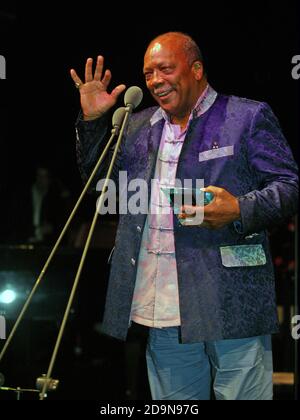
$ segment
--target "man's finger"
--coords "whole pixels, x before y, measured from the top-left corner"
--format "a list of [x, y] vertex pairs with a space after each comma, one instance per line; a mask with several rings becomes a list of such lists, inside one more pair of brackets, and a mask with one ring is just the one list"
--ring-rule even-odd
[[111, 91], [111, 96], [113, 96], [116, 100], [120, 94], [126, 89], [126, 86], [123, 84], [120, 85], [113, 89], [112, 93]]
[[75, 70], [73, 69], [71, 69], [70, 72], [72, 78], [74, 82], [76, 88], [79, 89], [83, 83], [79, 77], [78, 76]]
[[104, 60], [102, 56], [98, 56], [97, 58], [97, 62], [94, 75], [94, 80], [99, 81], [101, 80], [103, 70], [103, 66]]
[[79, 77], [74, 69], [71, 69], [70, 72], [71, 77], [74, 82], [75, 83], [83, 84], [81, 83], [83, 83]]
[[102, 81], [101, 81], [105, 89], [106, 91], [107, 89], [107, 88], [111, 80], [111, 74], [110, 70], [106, 70], [103, 77]]
[[88, 58], [86, 62], [85, 71], [85, 82], [89, 82], [93, 80], [92, 69], [93, 60], [92, 58]]

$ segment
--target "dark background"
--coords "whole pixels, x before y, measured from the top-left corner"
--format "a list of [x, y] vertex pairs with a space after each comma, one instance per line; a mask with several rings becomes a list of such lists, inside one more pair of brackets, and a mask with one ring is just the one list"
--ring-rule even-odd
[[76, 190], [81, 186], [74, 154], [74, 124], [79, 107], [79, 97], [68, 72], [72, 66], [83, 76], [85, 59], [102, 54], [113, 74], [112, 87], [120, 83], [139, 85], [144, 91], [145, 97], [140, 109], [154, 103], [146, 91], [142, 73], [143, 55], [148, 42], [159, 33], [171, 30], [178, 30], [190, 33], [199, 44], [204, 54], [210, 83], [217, 91], [269, 102], [278, 117], [290, 144], [295, 151], [297, 147], [299, 113], [297, 92], [298, 82], [291, 78], [292, 56], [300, 54], [298, 42], [299, 32], [297, 2], [289, 0], [283, 3], [264, 0], [244, 3], [215, 1], [196, 3], [178, 7], [172, 2], [149, 3], [124, 6], [109, 6], [95, 2], [85, 5], [66, 4], [66, 12], [48, 2], [40, 6], [19, 6], [17, 20], [13, 18], [17, 11], [10, 3], [1, 1], [1, 11], [0, 54], [5, 55], [7, 60], [7, 81], [1, 81], [0, 105], [1, 109], [1, 145], [8, 145], [8, 150], [1, 154], [1, 188], [17, 189], [24, 180], [32, 175], [32, 167], [35, 162], [41, 160], [49, 163], [68, 185]]
[[[268, 102], [277, 116], [297, 160], [299, 149], [299, 82], [292, 79], [292, 56], [300, 55], [299, 36], [299, 1], [276, 2], [269, 0], [244, 2], [230, 1], [190, 2], [186, 3], [164, 2], [129, 3], [125, 5], [100, 2], [80, 3], [71, 2], [56, 6], [51, 2], [16, 7], [12, 1], [2, 1], [0, 7], [0, 52], [7, 60], [7, 80], [0, 80], [0, 241], [5, 247], [10, 229], [10, 204], [13, 198], [22, 192], [33, 180], [35, 165], [40, 162], [49, 166], [54, 174], [66, 185], [75, 201], [82, 187], [76, 161], [74, 125], [79, 108], [79, 96], [69, 75], [70, 68], [75, 68], [82, 77], [86, 58], [102, 54], [105, 58], [105, 64], [112, 72], [111, 88], [121, 83], [140, 86], [144, 92], [144, 99], [139, 109], [153, 105], [151, 97], [147, 94], [142, 73], [143, 55], [149, 41], [162, 32], [177, 30], [189, 33], [198, 43], [203, 53], [210, 84], [219, 92]], [[88, 335], [77, 336], [78, 324], [71, 323], [64, 351], [65, 357], [58, 360], [57, 370], [66, 378], [67, 386], [58, 396], [62, 398], [87, 399], [91, 396], [100, 397], [97, 392], [71, 388], [79, 377], [81, 381], [91, 381], [93, 371], [98, 378], [93, 384], [103, 391], [102, 397], [122, 397], [126, 389], [124, 377], [127, 371], [122, 364], [128, 355], [122, 346], [108, 343], [91, 328]], [[25, 327], [19, 339], [20, 344], [27, 336], [27, 350], [22, 366], [22, 378], [28, 378], [21, 385], [33, 386], [32, 379], [46, 369], [50, 353], [44, 358], [41, 350], [33, 373], [27, 374], [32, 367], [31, 354], [34, 345], [46, 345], [49, 352], [52, 348], [56, 327], [51, 317], [46, 324], [29, 321], [30, 338]], [[286, 229], [273, 232], [274, 257], [286, 258], [284, 271], [279, 271], [277, 283], [280, 303], [286, 300], [289, 307], [292, 298], [293, 283], [290, 263], [293, 258], [293, 230], [287, 224]], [[94, 279], [89, 288], [81, 290], [81, 318], [90, 325], [98, 318], [96, 314], [99, 301], [94, 300], [100, 288]], [[279, 370], [292, 370], [291, 354], [282, 350], [284, 346], [290, 351], [292, 344], [285, 346], [285, 341], [280, 341], [277, 362]], [[94, 197], [88, 197], [85, 206], [86, 215], [94, 212]], [[18, 385], [20, 366], [11, 375], [11, 384]], [[27, 256], [17, 254], [20, 267], [28, 264]], [[35, 341], [42, 331], [47, 332], [47, 338], [42, 344]], [[90, 265], [85, 278], [95, 277], [95, 265]], [[74, 348], [84, 349], [79, 359], [74, 356]], [[100, 264], [96, 254], [91, 254], [92, 264]], [[136, 347], [136, 341], [132, 339], [133, 353], [140, 354]], [[142, 385], [139, 389], [143, 398], [148, 392]], [[68, 273], [63, 261], [60, 276]], [[280, 338], [284, 340], [289, 332], [287, 328]], [[144, 371], [141, 367], [142, 384], [145, 383]], [[15, 364], [14, 353], [9, 360]], [[46, 257], [41, 250], [41, 262]], [[70, 267], [78, 257], [77, 252]], [[117, 106], [122, 105], [122, 96]], [[101, 285], [101, 296], [105, 293]], [[99, 371], [103, 375], [101, 384]], [[106, 259], [105, 251], [101, 258]]]

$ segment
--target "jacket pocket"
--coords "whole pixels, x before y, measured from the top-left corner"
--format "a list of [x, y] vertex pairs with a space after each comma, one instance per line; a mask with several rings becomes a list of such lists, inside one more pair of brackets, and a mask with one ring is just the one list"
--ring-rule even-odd
[[261, 266], [266, 264], [266, 255], [263, 246], [260, 244], [256, 244], [252, 245], [246, 245], [230, 246], [220, 247], [222, 263], [225, 267], [240, 267]]
[[216, 148], [218, 149], [213, 149], [202, 152], [199, 153], [199, 162], [201, 162], [209, 160], [223, 157], [230, 156], [234, 155], [234, 146], [225, 146], [227, 147]]

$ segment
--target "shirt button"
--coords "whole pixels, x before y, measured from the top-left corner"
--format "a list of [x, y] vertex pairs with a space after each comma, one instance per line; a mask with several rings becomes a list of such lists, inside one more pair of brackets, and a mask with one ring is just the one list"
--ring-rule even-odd
[[131, 258], [131, 265], [134, 266], [135, 266], [136, 261], [135, 260], [134, 258]]
[[137, 226], [137, 231], [140, 232], [142, 231], [140, 230], [142, 230], [140, 226]]

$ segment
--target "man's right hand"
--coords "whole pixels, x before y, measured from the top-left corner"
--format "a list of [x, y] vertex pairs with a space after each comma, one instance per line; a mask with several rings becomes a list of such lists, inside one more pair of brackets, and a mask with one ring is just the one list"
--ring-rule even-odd
[[114, 106], [118, 97], [127, 87], [123, 84], [119, 85], [109, 93], [106, 91], [111, 80], [111, 74], [110, 70], [106, 70], [102, 78], [104, 60], [102, 56], [98, 56], [94, 76], [92, 69], [93, 61], [92, 57], [87, 59], [85, 69], [85, 83], [81, 80], [74, 69], [70, 69], [71, 76], [80, 93], [81, 106], [84, 118], [86, 121], [95, 119], [101, 116]]

